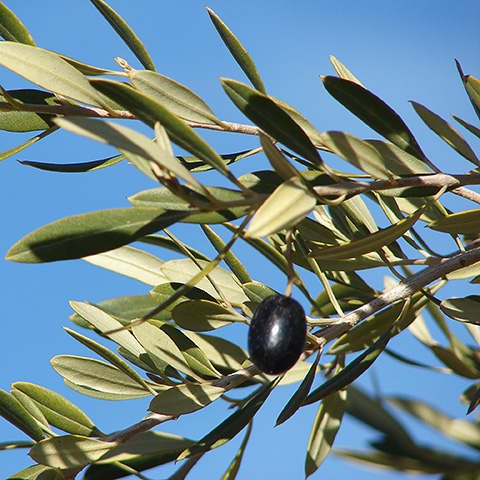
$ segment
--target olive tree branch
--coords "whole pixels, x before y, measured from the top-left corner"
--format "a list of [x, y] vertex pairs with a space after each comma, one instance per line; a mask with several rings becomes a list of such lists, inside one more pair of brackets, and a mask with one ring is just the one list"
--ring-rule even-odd
[[480, 246], [458, 254], [452, 257], [442, 259], [439, 264], [425, 269], [401, 281], [393, 287], [387, 290], [371, 301], [344, 316], [328, 326], [315, 333], [323, 345], [337, 338], [352, 328], [360, 322], [389, 305], [405, 299], [411, 296], [425, 287], [432, 282], [443, 277], [452, 272], [469, 266], [480, 261]]

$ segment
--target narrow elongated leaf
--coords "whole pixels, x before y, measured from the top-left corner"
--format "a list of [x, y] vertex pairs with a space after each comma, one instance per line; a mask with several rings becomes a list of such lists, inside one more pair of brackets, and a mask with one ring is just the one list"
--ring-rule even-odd
[[155, 392], [137, 372], [127, 363], [109, 349], [91, 339], [65, 327], [64, 328], [69, 335], [70, 335], [85, 346], [103, 358], [120, 370], [133, 380], [145, 390], [150, 391], [153, 395]]
[[256, 238], [269, 235], [285, 228], [291, 227], [300, 221], [313, 209], [316, 204], [316, 200], [309, 191], [297, 177], [293, 177], [280, 185], [267, 199], [259, 208], [252, 219], [248, 228], [245, 234], [245, 238]]
[[361, 170], [371, 175], [375, 178], [383, 180], [389, 180], [391, 176], [388, 171], [382, 158], [377, 151], [365, 142], [353, 136], [343, 132], [330, 131], [322, 134], [321, 136], [323, 144], [341, 157]]
[[179, 456], [177, 460], [181, 460], [190, 456], [205, 452], [218, 447], [228, 442], [242, 430], [250, 421], [264, 403], [271, 392], [278, 382], [278, 378], [271, 381], [268, 385], [264, 386], [241, 407], [237, 410], [213, 430], [192, 446], [188, 448]]
[[127, 127], [110, 122], [101, 121], [83, 117], [73, 117], [68, 119], [64, 118], [60, 118], [56, 119], [56, 123], [61, 127], [72, 132], [92, 139], [107, 144], [113, 145], [123, 153], [124, 150], [140, 156], [168, 170], [187, 182], [200, 188], [200, 184], [190, 173], [187, 168], [182, 165], [177, 158], [144, 135]]
[[158, 413], [168, 415], [180, 415], [193, 412], [203, 408], [218, 398], [224, 393], [224, 389], [213, 385], [203, 384], [183, 384], [166, 389], [157, 395], [150, 403], [149, 410]]
[[45, 465], [34, 465], [15, 474], [8, 478], [7, 480], [64, 480], [63, 476], [57, 469], [53, 469]]
[[468, 235], [477, 234], [480, 230], [480, 209], [476, 209], [474, 210], [464, 211], [462, 212], [450, 214], [444, 217], [438, 219], [430, 223], [428, 227], [434, 230], [452, 234], [464, 234]]
[[221, 121], [217, 118], [213, 112], [201, 98], [185, 86], [167, 77], [151, 71], [141, 71], [130, 69], [128, 72], [133, 85], [141, 92], [162, 104], [173, 113], [186, 121], [200, 124], [215, 125], [222, 125]]
[[155, 70], [154, 64], [144, 45], [129, 26], [116, 11], [112, 9], [109, 5], [102, 0], [90, 0], [91, 2], [108, 22], [125, 43], [132, 52], [142, 64], [146, 68], [150, 70]]
[[480, 325], [480, 297], [476, 295], [472, 295], [465, 298], [454, 298], [442, 301], [440, 305], [440, 310], [451, 318], [464, 322]]
[[474, 126], [458, 117], [454, 115], [452, 115], [453, 118], [464, 127], [473, 134], [477, 137], [480, 138], [480, 130], [479, 128]]
[[79, 71], [57, 55], [49, 51], [28, 45], [6, 41], [0, 43], [0, 64], [11, 70], [35, 84], [45, 89], [89, 105], [110, 109], [95, 89], [90, 85], [88, 81]]
[[285, 180], [289, 180], [291, 178], [295, 176], [300, 176], [300, 175], [293, 166], [281, 152], [279, 148], [271, 141], [269, 137], [264, 134], [263, 132], [259, 132], [260, 140], [264, 151], [270, 163], [277, 174]]
[[69, 436], [57, 437], [43, 440], [36, 444], [30, 451], [30, 456], [39, 463], [61, 469], [76, 468], [85, 466], [97, 460], [116, 445], [111, 442], [106, 442], [77, 435], [67, 435]]
[[60, 355], [54, 357], [51, 361], [52, 368], [66, 380], [68, 385], [78, 386], [91, 397], [112, 400], [122, 400], [138, 398], [142, 398], [151, 395], [152, 393], [118, 368], [98, 360], [78, 356], [66, 355]]
[[328, 92], [337, 100], [361, 120], [378, 133], [386, 138], [394, 144], [418, 158], [425, 159], [424, 155], [414, 137], [406, 125], [396, 112], [382, 100], [366, 89], [354, 82], [344, 79], [330, 76], [322, 77], [323, 83]]
[[330, 246], [319, 248], [313, 248], [310, 256], [317, 258], [325, 258], [329, 260], [352, 258], [374, 251], [394, 241], [407, 232], [421, 216], [431, 205], [431, 201], [421, 207], [414, 213], [391, 226], [377, 231], [369, 235], [335, 246]]
[[153, 255], [141, 250], [127, 246], [123, 247], [99, 254], [82, 258], [92, 264], [115, 272], [137, 280], [149, 285], [156, 286], [169, 280], [162, 274], [160, 269], [164, 262]]
[[183, 212], [167, 212], [157, 209], [124, 209], [106, 210], [68, 217], [45, 226], [31, 233], [12, 246], [7, 253], [7, 260], [28, 263], [36, 263], [79, 258], [111, 250], [132, 242], [144, 236], [165, 228], [185, 216]]
[[134, 114], [139, 119], [153, 127], [156, 122], [160, 122], [165, 128], [171, 140], [182, 148], [188, 151], [226, 176], [233, 181], [234, 177], [222, 159], [193, 129], [162, 105], [158, 102], [126, 85], [121, 83], [105, 80], [91, 80], [92, 85], [101, 92], [114, 100]]
[[253, 422], [249, 422], [246, 433], [244, 438], [234, 458], [229, 466], [220, 480], [233, 480], [235, 479], [241, 464], [242, 459], [248, 442], [251, 434]]
[[34, 440], [38, 441], [44, 438], [44, 433], [34, 418], [16, 398], [10, 394], [0, 389], [0, 415]]
[[191, 300], [180, 303], [173, 308], [172, 313], [172, 317], [177, 325], [185, 329], [199, 332], [204, 331], [208, 331], [220, 328], [233, 322], [244, 322], [245, 318], [233, 310], [228, 309], [217, 303], [205, 300]]
[[478, 117], [480, 118], [480, 84], [479, 80], [474, 77], [470, 75], [464, 75], [462, 68], [459, 62], [455, 60], [458, 71], [463, 83], [472, 105]]
[[[201, 268], [205, 268], [209, 262], [198, 260], [198, 267], [191, 259], [180, 259], [178, 260], [172, 260], [164, 263], [161, 268], [164, 275], [172, 282], [186, 283], [199, 273]], [[248, 299], [242, 288], [231, 273], [224, 269], [218, 266], [208, 275], [225, 295], [232, 304], [239, 305]], [[204, 278], [195, 285], [215, 298], [222, 300], [217, 292], [208, 279]]]
[[465, 158], [474, 164], [480, 167], [480, 161], [466, 141], [450, 124], [434, 113], [422, 105], [415, 102], [411, 102], [416, 112], [428, 127], [436, 133], [459, 153]]
[[45, 416], [32, 398], [20, 391], [15, 389], [12, 389], [11, 393], [25, 408], [28, 412], [37, 422], [37, 423], [41, 428], [43, 432], [47, 434], [47, 436], [54, 436], [55, 434], [52, 430]]
[[[117, 155], [115, 156], [104, 159], [86, 162], [63, 164], [29, 161], [26, 160], [18, 162], [22, 164], [42, 170], [65, 173], [83, 173], [100, 169], [117, 164], [125, 158], [124, 155]], [[59, 128], [55, 126], [56, 129]]]
[[329, 57], [336, 71], [340, 78], [351, 81], [363, 87], [361, 83], [344, 64], [334, 57], [335, 56], [330, 55]]
[[18, 390], [28, 396], [34, 401], [49, 423], [53, 426], [69, 433], [88, 436], [93, 436], [101, 434], [90, 419], [77, 407], [62, 396], [57, 393], [40, 386], [25, 382], [17, 382], [12, 385], [13, 389]]
[[295, 121], [271, 99], [248, 86], [237, 81], [226, 79], [220, 79], [223, 87], [226, 93], [239, 109], [256, 125], [276, 140], [282, 143], [293, 151], [309, 160], [314, 164], [318, 166], [322, 164], [321, 158], [309, 137]]
[[325, 398], [319, 407], [313, 426], [310, 437], [305, 464], [305, 473], [307, 477], [314, 473], [329, 454], [341, 423], [345, 408], [347, 392], [344, 390], [332, 394]]
[[35, 42], [21, 21], [16, 17], [14, 13], [1, 2], [0, 3], [0, 36], [7, 41], [17, 42], [32, 46], [35, 46]]
[[254, 87], [260, 92], [265, 94], [265, 88], [254, 63], [247, 51], [231, 31], [225, 24], [210, 8], [206, 7], [210, 17], [218, 33], [234, 58], [251, 82]]

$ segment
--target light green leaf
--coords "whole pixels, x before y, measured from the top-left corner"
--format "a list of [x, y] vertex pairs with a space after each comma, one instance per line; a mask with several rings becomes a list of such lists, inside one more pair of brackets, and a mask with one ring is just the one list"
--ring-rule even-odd
[[118, 13], [102, 0], [90, 0], [91, 2], [108, 22], [125, 43], [132, 52], [142, 64], [146, 68], [150, 70], [155, 70], [154, 64], [144, 45], [129, 26]]
[[454, 298], [442, 301], [440, 307], [443, 313], [456, 320], [473, 324], [480, 325], [480, 297], [477, 295], [473, 295], [463, 298]]
[[149, 97], [124, 84], [107, 80], [90, 80], [94, 87], [127, 109], [138, 118], [152, 127], [158, 122], [164, 126], [171, 140], [178, 145], [191, 153], [223, 174], [233, 182], [238, 183], [222, 159], [193, 129], [162, 105]]
[[17, 382], [12, 384], [12, 388], [18, 390], [31, 398], [51, 425], [72, 434], [91, 436], [95, 436], [101, 433], [95, 426], [91, 420], [77, 407], [62, 396], [57, 393], [40, 386], [25, 382]]
[[428, 208], [433, 204], [429, 201], [412, 214], [387, 228], [381, 229], [371, 234], [339, 245], [316, 248], [314, 246], [314, 242], [312, 242], [312, 251], [309, 256], [316, 258], [325, 258], [330, 260], [354, 258], [379, 249], [384, 246], [396, 240], [408, 231]]
[[267, 199], [259, 208], [252, 219], [248, 228], [245, 234], [245, 238], [256, 238], [269, 235], [283, 229], [293, 226], [304, 218], [315, 206], [316, 200], [309, 191], [298, 178], [294, 177], [281, 184]]
[[28, 45], [35, 46], [35, 42], [21, 21], [16, 17], [14, 13], [1, 2], [0, 3], [0, 36], [7, 41], [17, 42]]
[[64, 480], [64, 476], [56, 469], [53, 469], [45, 465], [34, 465], [15, 474], [8, 478], [7, 480]]
[[157, 395], [150, 403], [149, 410], [158, 413], [168, 415], [180, 415], [193, 412], [203, 408], [218, 398], [224, 393], [224, 389], [213, 385], [203, 384], [183, 384], [166, 389]]
[[[179, 161], [179, 160], [168, 151], [160, 147], [158, 143], [152, 141], [144, 135], [134, 130], [112, 122], [108, 122], [82, 117], [72, 117], [68, 118], [58, 118], [55, 120], [56, 124], [65, 129], [77, 134], [90, 138], [99, 142], [115, 146], [120, 152], [125, 154], [125, 151], [138, 155], [163, 168], [173, 173], [183, 180], [196, 186], [201, 189], [201, 185]], [[154, 169], [153, 164], [149, 169]]]
[[250, 398], [244, 405], [237, 410], [219, 425], [195, 444], [187, 449], [179, 456], [177, 460], [181, 460], [190, 456], [202, 453], [218, 447], [228, 442], [242, 430], [251, 420], [263, 404], [278, 382], [278, 377], [267, 385], [260, 388], [255, 395]]
[[210, 17], [217, 31], [230, 52], [238, 64], [256, 89], [262, 93], [266, 93], [265, 88], [254, 63], [247, 51], [231, 31], [225, 24], [210, 8], [206, 7]]
[[57, 437], [43, 440], [36, 444], [30, 451], [30, 456], [39, 463], [57, 468], [65, 469], [83, 467], [97, 460], [116, 445], [111, 442], [106, 442], [77, 435], [67, 435], [69, 436]]
[[305, 464], [305, 473], [307, 477], [313, 474], [319, 467], [330, 452], [335, 438], [341, 423], [345, 408], [345, 404], [348, 393], [344, 390], [332, 394], [325, 398], [319, 407], [312, 429], [309, 442]]
[[434, 230], [452, 234], [465, 234], [469, 235], [476, 234], [480, 231], [480, 209], [475, 209], [447, 215], [432, 222], [427, 226]]
[[0, 389], [0, 415], [34, 440], [38, 441], [44, 438], [44, 433], [34, 418], [16, 398], [10, 394]]
[[466, 141], [450, 124], [434, 113], [422, 105], [415, 102], [411, 102], [416, 112], [428, 127], [436, 133], [460, 154], [475, 165], [480, 166], [480, 161]]
[[[116, 155], [116, 156], [94, 161], [65, 164], [50, 163], [31, 161], [18, 161], [23, 165], [30, 166], [41, 170], [65, 173], [81, 173], [93, 171], [114, 165], [125, 159], [124, 155]], [[55, 125], [54, 129], [59, 129]]]
[[339, 77], [345, 80], [348, 80], [357, 84], [363, 87], [363, 86], [359, 80], [353, 75], [347, 67], [332, 55], [330, 55], [330, 59]]
[[54, 370], [66, 380], [67, 384], [73, 388], [77, 385], [82, 388], [82, 392], [92, 397], [108, 400], [123, 400], [146, 397], [152, 394], [151, 392], [140, 385], [127, 374], [115, 367], [98, 360], [78, 356], [66, 355], [60, 355], [52, 358], [51, 363]]
[[237, 81], [226, 79], [220, 79], [223, 87], [226, 93], [239, 109], [256, 125], [266, 133], [292, 150], [296, 153], [304, 157], [314, 164], [318, 166], [322, 165], [322, 161], [318, 153], [311, 140], [300, 126], [293, 120], [291, 116], [287, 113], [271, 99], [255, 90]]
[[365, 123], [378, 133], [386, 138], [394, 144], [414, 156], [423, 160], [425, 157], [413, 135], [398, 114], [382, 100], [363, 87], [352, 81], [330, 76], [322, 77], [323, 83], [327, 91], [344, 106]]
[[78, 70], [85, 76], [99, 76], [103, 75], [120, 76], [125, 76], [125, 73], [97, 67], [90, 65], [86, 64], [75, 59], [69, 57], [62, 54], [56, 54], [70, 64]]
[[110, 111], [110, 109], [99, 94], [79, 71], [57, 55], [49, 51], [28, 45], [6, 41], [0, 43], [0, 64], [11, 70], [35, 84], [54, 93], [65, 96], [86, 104], [104, 108]]
[[245, 322], [245, 318], [233, 310], [228, 309], [217, 303], [206, 300], [190, 300], [177, 304], [172, 311], [172, 317], [177, 325], [187, 330], [200, 332], [213, 330], [228, 325], [233, 322]]
[[259, 134], [262, 147], [270, 163], [275, 171], [279, 176], [285, 180], [288, 180], [293, 177], [300, 177], [300, 175], [287, 159], [281, 152], [279, 148], [274, 145], [270, 138], [260, 131]]
[[322, 133], [321, 137], [323, 144], [336, 154], [361, 170], [371, 175], [372, 177], [383, 180], [388, 180], [392, 178], [391, 174], [388, 171], [382, 158], [377, 151], [365, 142], [353, 136], [343, 132], [333, 131]]
[[7, 253], [7, 260], [28, 263], [37, 263], [79, 258], [111, 250], [132, 242], [144, 236], [162, 229], [174, 223], [185, 215], [180, 212], [167, 212], [157, 209], [139, 209], [125, 208], [121, 209], [105, 210], [67, 217], [40, 228], [31, 233], [12, 246]]
[[153, 255], [141, 250], [127, 246], [123, 247], [99, 254], [82, 258], [92, 264], [115, 272], [137, 280], [146, 284], [154, 286], [168, 281], [166, 277], [161, 273], [161, 267], [164, 262]]
[[201, 124], [222, 126], [222, 123], [202, 99], [188, 88], [167, 77], [151, 71], [140, 71], [129, 68], [128, 73], [133, 85], [142, 93], [152, 98], [163, 105], [176, 115], [186, 121]]
[[[198, 267], [191, 259], [181, 259], [165, 262], [161, 267], [162, 273], [172, 282], [176, 282], [185, 284], [190, 280], [209, 264], [209, 262], [198, 260]], [[239, 305], [248, 299], [244, 293], [242, 288], [231, 273], [224, 269], [217, 266], [208, 276], [220, 289], [231, 303], [235, 305]], [[203, 290], [216, 299], [222, 300], [208, 279], [204, 278], [197, 283], [196, 287]]]

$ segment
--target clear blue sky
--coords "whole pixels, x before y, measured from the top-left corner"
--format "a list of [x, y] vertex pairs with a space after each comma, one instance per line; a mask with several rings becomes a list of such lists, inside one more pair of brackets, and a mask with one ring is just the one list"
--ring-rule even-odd
[[[211, 1], [207, 3], [237, 35], [253, 57], [269, 93], [295, 107], [320, 130], [342, 130], [366, 139], [376, 136], [327, 95], [318, 76], [334, 74], [328, 55], [335, 55], [372, 91], [389, 103], [405, 120], [430, 158], [445, 172], [461, 173], [470, 168], [419, 120], [408, 101], [418, 101], [446, 119], [452, 113], [474, 124], [475, 118], [455, 68], [454, 58], [458, 59], [466, 72], [480, 78], [478, 22], [480, 7], [476, 0], [451, 2], [425, 1], [344, 1], [262, 2], [247, 0], [240, 2]], [[46, 265], [23, 265], [0, 260], [0, 315], [2, 330], [0, 337], [0, 388], [7, 390], [13, 381], [29, 381], [57, 391], [77, 404], [105, 431], [121, 429], [143, 418], [149, 399], [114, 403], [86, 398], [68, 389], [48, 363], [57, 354], [90, 355], [62, 330], [62, 326], [71, 326], [69, 300], [96, 302], [117, 296], [147, 293], [150, 287], [90, 265], [80, 260]], [[112, 149], [60, 132], [0, 164], [2, 194], [0, 207], [3, 229], [0, 238], [0, 259], [17, 240], [37, 228], [62, 217], [106, 208], [127, 207], [126, 197], [156, 185], [127, 164], [88, 174], [58, 174], [43, 172], [18, 164], [15, 159], [65, 163], [103, 158], [113, 154]], [[113, 0], [109, 3], [122, 15], [145, 43], [160, 73], [167, 75], [197, 91], [222, 120], [246, 122], [220, 88], [217, 76], [246, 81], [215, 31], [201, 2], [137, 2]], [[134, 67], [141, 68], [126, 47], [87, 0], [36, 2], [26, 0], [4, 1], [21, 18], [38, 45], [100, 67], [116, 68], [113, 57], [123, 57]], [[274, 430], [275, 418], [295, 389], [285, 388], [276, 390], [258, 416], [238, 480], [257, 478], [302, 479], [306, 445], [317, 406], [305, 408], [286, 424]], [[384, 358], [360, 382], [370, 391], [377, 382], [383, 394], [399, 394], [414, 390], [424, 399], [429, 399], [456, 417], [466, 413], [457, 398], [469, 382], [437, 374], [421, 372]], [[227, 410], [212, 408], [161, 427], [165, 430], [198, 439], [227, 416]], [[220, 478], [239, 446], [240, 438], [204, 457], [189, 478], [193, 480]], [[331, 456], [312, 478], [394, 479], [398, 474], [362, 470]], [[347, 417], [337, 438], [336, 445], [361, 447], [373, 435]], [[222, 154], [256, 146], [257, 139], [231, 135], [204, 135]], [[5, 478], [31, 464], [25, 451], [0, 452], [0, 478]], [[286, 286], [277, 273], [244, 258], [255, 279], [281, 290]], [[396, 338], [391, 347], [433, 363], [434, 359], [409, 339]], [[0, 84], [6, 89], [26, 87], [28, 83], [0, 67]], [[0, 441], [24, 438], [22, 433], [0, 418]], [[28, 135], [0, 133], [0, 151], [25, 141]], [[260, 156], [232, 170], [239, 174], [249, 169], [268, 168]], [[245, 344], [246, 329], [230, 327], [229, 334]], [[166, 467], [151, 474], [152, 478], [166, 478], [173, 469]], [[436, 441], [436, 436], [422, 429], [425, 441]], [[164, 260], [171, 258], [168, 253], [156, 252]], [[196, 247], [210, 252], [205, 242]], [[474, 148], [479, 143], [467, 135]], [[197, 238], [189, 232], [191, 245]], [[444, 295], [455, 295], [454, 287]]]

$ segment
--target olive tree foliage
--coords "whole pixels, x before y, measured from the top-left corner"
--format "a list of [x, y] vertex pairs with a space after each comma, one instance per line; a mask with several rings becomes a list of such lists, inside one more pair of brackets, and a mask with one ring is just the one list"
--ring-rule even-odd
[[[232, 480], [237, 474], [256, 415], [269, 395], [286, 383], [299, 386], [278, 416], [277, 424], [295, 421], [295, 413], [305, 405], [318, 404], [305, 457], [305, 476], [313, 474], [330, 452], [345, 412], [378, 431], [379, 440], [363, 453], [346, 449], [336, 453], [372, 466], [386, 466], [406, 472], [441, 473], [445, 479], [478, 477], [480, 462], [417, 444], [390, 411], [385, 399], [372, 398], [351, 384], [382, 355], [389, 354], [389, 339], [408, 330], [444, 365], [443, 371], [471, 379], [471, 386], [459, 395], [469, 415], [480, 403], [479, 320], [480, 296], [439, 300], [437, 293], [448, 281], [480, 283], [479, 210], [480, 195], [468, 187], [480, 183], [480, 161], [457, 129], [479, 138], [480, 129], [453, 115], [457, 128], [418, 103], [412, 105], [422, 121], [474, 167], [462, 176], [442, 172], [426, 157], [406, 123], [382, 100], [372, 93], [337, 59], [331, 58], [338, 76], [321, 77], [326, 91], [385, 140], [364, 140], [338, 130], [321, 133], [295, 109], [268, 94], [251, 58], [231, 31], [213, 11], [208, 10], [211, 21], [250, 83], [220, 78], [224, 92], [251, 123], [247, 125], [220, 120], [199, 96], [174, 80], [158, 73], [145, 47], [123, 19], [102, 0], [91, 0], [145, 68], [137, 71], [118, 57], [118, 71], [94, 67], [38, 47], [19, 19], [0, 2], [0, 64], [37, 85], [36, 89], [3, 91], [0, 103], [0, 129], [12, 131], [42, 131], [36, 137], [0, 155], [4, 160], [61, 128], [114, 147], [120, 152], [113, 158], [71, 165], [23, 162], [40, 169], [64, 172], [88, 172], [126, 160], [161, 186], [129, 197], [132, 207], [91, 212], [64, 218], [31, 233], [11, 247], [6, 259], [18, 262], [37, 263], [79, 258], [153, 286], [150, 294], [109, 299], [99, 304], [72, 302], [74, 328], [65, 331], [90, 351], [93, 357], [58, 355], [50, 363], [71, 389], [104, 402], [150, 397], [149, 413], [136, 424], [114, 433], [102, 432], [85, 413], [62, 396], [42, 386], [24, 382], [13, 383], [10, 393], [0, 390], [0, 414], [27, 435], [32, 441], [2, 442], [2, 448], [27, 448], [35, 465], [12, 476], [17, 479], [108, 479], [137, 474], [155, 466], [181, 460], [173, 479], [183, 479], [201, 457], [245, 431], [241, 447], [222, 478]], [[310, 308], [304, 352], [295, 366], [284, 374], [268, 377], [250, 362], [248, 352], [222, 337], [222, 329], [237, 321], [247, 327], [258, 303], [276, 291], [252, 278], [231, 247], [242, 241], [253, 247], [266, 264], [284, 275], [286, 296], [293, 289]], [[453, 419], [421, 400], [396, 397], [387, 401], [467, 447], [480, 450], [480, 433], [474, 421]], [[231, 414], [202, 438], [192, 440], [155, 429], [163, 423], [226, 400], [232, 404]], [[219, 155], [198, 133], [204, 129], [258, 136], [258, 149]], [[197, 224], [218, 253], [212, 259], [167, 230], [178, 222]], [[266, 168], [237, 178], [228, 166], [254, 154], [262, 157]], [[480, 115], [480, 82], [456, 67], [475, 112]], [[443, 196], [461, 195], [473, 203], [473, 210], [452, 212], [442, 205]], [[382, 292], [372, 287], [363, 273], [376, 270], [391, 272]], [[174, 251], [179, 258], [165, 262], [130, 243]], [[462, 342], [450, 329], [455, 322], [462, 322], [473, 346]], [[224, 187], [213, 187], [202, 182], [202, 171], [215, 171]], [[317, 277], [322, 291], [310, 292], [301, 278], [306, 272]], [[443, 346], [431, 336], [428, 324], [438, 326], [446, 338]], [[426, 368], [418, 360], [396, 355], [397, 361]], [[150, 137], [135, 130], [136, 121], [151, 127]], [[192, 156], [175, 156], [171, 143], [189, 152]], [[429, 227], [428, 242], [419, 232], [418, 224]], [[345, 161], [350, 174], [337, 169]], [[455, 244], [456, 253], [440, 253]], [[367, 207], [375, 204], [375, 218]]]

